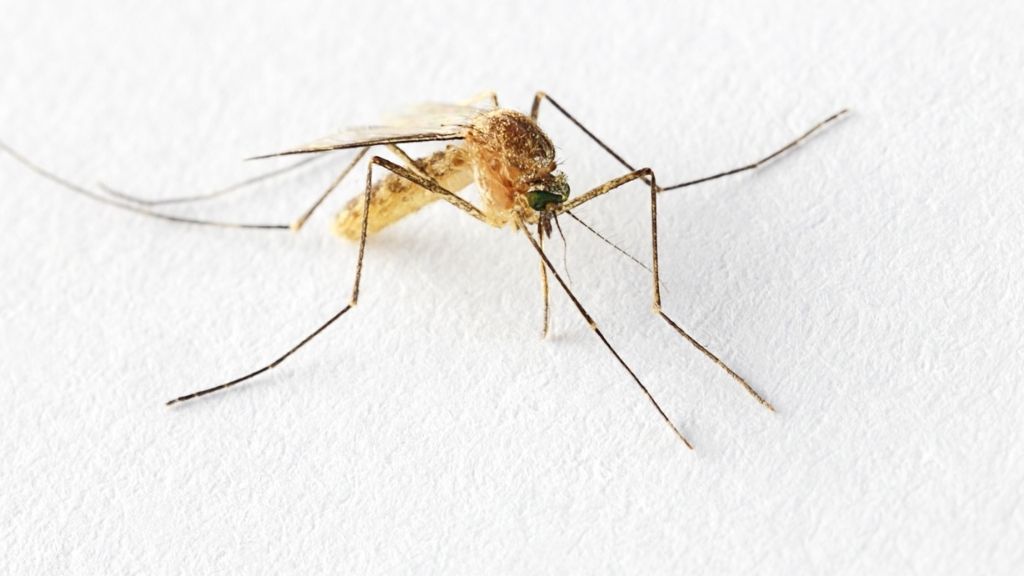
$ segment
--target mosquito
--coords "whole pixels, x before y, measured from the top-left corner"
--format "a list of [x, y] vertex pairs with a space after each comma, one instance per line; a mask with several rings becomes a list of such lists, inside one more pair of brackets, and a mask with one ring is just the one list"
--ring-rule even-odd
[[[277, 367], [357, 306], [368, 237], [439, 200], [481, 223], [522, 234], [539, 259], [543, 308], [543, 334], [547, 335], [549, 320], [549, 273], [589, 327], [676, 436], [690, 450], [693, 445], [615, 348], [551, 261], [543, 246], [555, 227], [561, 232], [558, 216], [565, 215], [612, 244], [572, 211], [636, 180], [644, 184], [649, 192], [651, 257], [648, 269], [651, 275], [653, 310], [674, 332], [726, 372], [763, 407], [774, 412], [774, 406], [733, 369], [680, 326], [662, 307], [659, 261], [657, 201], [661, 194], [757, 169], [795, 147], [848, 112], [844, 109], [832, 114], [777, 150], [752, 163], [711, 175], [666, 186], [659, 185], [651, 167], [636, 168], [591, 131], [556, 100], [544, 92], [536, 92], [529, 115], [499, 105], [496, 93], [488, 92], [458, 103], [422, 104], [379, 125], [347, 129], [300, 146], [250, 159], [300, 155], [310, 156], [297, 163], [210, 193], [159, 200], [146, 200], [101, 185], [98, 192], [58, 177], [0, 141], [0, 148], [34, 172], [75, 193], [103, 203], [151, 217], [183, 223], [248, 229], [299, 230], [353, 169], [374, 147], [384, 147], [398, 157], [400, 164], [376, 154], [367, 163], [364, 191], [350, 200], [333, 220], [333, 233], [358, 244], [358, 254], [349, 302], [285, 353], [253, 371], [220, 384], [186, 394], [165, 402], [169, 407], [241, 384]], [[187, 218], [152, 209], [155, 205], [203, 201], [230, 193], [256, 182], [295, 169], [328, 152], [357, 148], [357, 152], [312, 205], [290, 224], [254, 224]], [[555, 146], [538, 124], [539, 113], [545, 101], [629, 171], [573, 197], [565, 174], [557, 169]], [[422, 158], [412, 158], [399, 145], [423, 142], [447, 142], [445, 148]], [[475, 182], [480, 194], [477, 205], [458, 194]], [[385, 170], [389, 174], [374, 181], [374, 169]]]

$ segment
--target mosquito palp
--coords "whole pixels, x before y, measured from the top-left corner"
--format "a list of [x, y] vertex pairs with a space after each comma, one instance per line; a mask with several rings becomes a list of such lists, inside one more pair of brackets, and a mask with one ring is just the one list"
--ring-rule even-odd
[[563, 213], [565, 213], [585, 229], [589, 231], [605, 243], [636, 264], [645, 270], [651, 273], [651, 268], [647, 265], [611, 241], [599, 232], [592, 226], [571, 211], [567, 210]]

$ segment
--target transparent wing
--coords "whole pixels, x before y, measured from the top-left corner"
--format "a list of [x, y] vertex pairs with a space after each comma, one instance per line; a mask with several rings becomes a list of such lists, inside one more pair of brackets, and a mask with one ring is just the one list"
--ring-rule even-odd
[[260, 159], [279, 156], [316, 153], [349, 148], [357, 148], [374, 145], [463, 139], [474, 117], [487, 111], [480, 108], [455, 104], [433, 103], [427, 103], [414, 106], [399, 114], [389, 117], [382, 125], [348, 128], [297, 147], [274, 153], [257, 156], [250, 159]]

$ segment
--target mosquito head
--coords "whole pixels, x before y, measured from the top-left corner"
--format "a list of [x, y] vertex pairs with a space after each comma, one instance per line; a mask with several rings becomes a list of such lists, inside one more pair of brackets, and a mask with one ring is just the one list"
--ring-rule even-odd
[[545, 211], [552, 205], [559, 205], [566, 201], [569, 197], [570, 189], [564, 173], [558, 172], [550, 175], [530, 188], [527, 193], [527, 201], [532, 209], [539, 212]]

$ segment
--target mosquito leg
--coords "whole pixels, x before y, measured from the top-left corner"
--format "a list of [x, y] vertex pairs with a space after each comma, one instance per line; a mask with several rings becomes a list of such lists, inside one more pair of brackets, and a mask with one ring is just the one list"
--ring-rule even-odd
[[68, 191], [106, 205], [152, 218], [174, 222], [225, 228], [246, 229], [286, 230], [290, 227], [286, 224], [257, 224], [228, 222], [185, 217], [162, 213], [138, 205], [120, 201], [97, 193], [71, 181], [65, 179], [36, 164], [4, 143], [0, 141], [0, 150], [7, 152], [10, 156], [34, 173], [54, 183]]
[[407, 168], [415, 172], [426, 179], [431, 177], [423, 171], [419, 163], [398, 146], [394, 144], [390, 144], [386, 147], [402, 160], [405, 164]]
[[365, 147], [360, 149], [357, 154], [314, 203], [298, 218], [290, 225], [291, 229], [296, 232], [300, 230], [311, 216], [333, 191], [339, 186], [341, 182], [367, 153], [370, 147]]
[[443, 187], [434, 180], [419, 174], [410, 169], [404, 168], [386, 159], [376, 156], [371, 160], [371, 164], [376, 164], [421, 187], [440, 196], [444, 200], [483, 223], [492, 223], [482, 211], [471, 203]]
[[113, 188], [101, 182], [96, 184], [99, 189], [112, 196], [141, 205], [150, 206], [180, 204], [204, 201], [218, 198], [243, 189], [255, 184], [293, 171], [319, 159], [326, 157], [326, 155], [308, 157], [283, 167], [257, 175], [228, 186], [204, 193], [157, 199], [148, 199], [132, 195]]
[[574, 199], [559, 206], [558, 212], [566, 212], [635, 180], [649, 181], [651, 205], [652, 278], [653, 290], [653, 311], [662, 317], [668, 325], [687, 341], [720, 367], [741, 385], [752, 396], [768, 410], [775, 411], [774, 407], [765, 399], [743, 378], [708, 349], [685, 331], [662, 310], [659, 271], [657, 217], [657, 195], [659, 191], [653, 171], [647, 167], [611, 180]]
[[551, 273], [563, 290], [571, 300], [590, 327], [623, 368], [628, 372], [633, 380], [656, 409], [663, 419], [683, 443], [692, 450], [693, 446], [671, 420], [647, 388], [609, 342], [582, 304], [556, 270], [521, 218], [519, 224], [546, 267]]
[[[550, 305], [549, 304], [549, 287], [547, 269], [543, 259], [540, 260], [540, 271], [542, 291], [543, 308], [542, 331], [541, 338], [546, 338], [549, 332]], [[538, 221], [537, 228], [539, 247], [543, 250], [544, 235], [541, 223]]]
[[[724, 177], [756, 169], [795, 147], [819, 131], [848, 113], [848, 109], [842, 109], [815, 125], [795, 139], [768, 155], [752, 163], [712, 175], [663, 187], [661, 191], [673, 190], [707, 182]], [[539, 113], [539, 108], [542, 101], [546, 100], [582, 131], [626, 168], [634, 172], [636, 168], [593, 133], [556, 101], [544, 92], [537, 92], [535, 96], [531, 110], [531, 118], [536, 121]], [[646, 183], [650, 184], [649, 180], [645, 177], [641, 179]]]
[[662, 188], [661, 191], [673, 190], [703, 183], [744, 172], [756, 169], [767, 163], [803, 142], [814, 134], [848, 113], [848, 109], [844, 108], [816, 124], [799, 136], [785, 145], [766, 156], [750, 164], [708, 176], [675, 184]]
[[[597, 144], [631, 172], [637, 169], [627, 161], [586, 127], [570, 113], [557, 102], [543, 91], [538, 91], [535, 95], [533, 103], [531, 107], [531, 117], [534, 121], [538, 121], [541, 101], [546, 100]], [[650, 184], [645, 178], [644, 182]]]
[[361, 220], [361, 227], [355, 275], [349, 303], [286, 352], [268, 364], [240, 377], [219, 385], [204, 389], [178, 397], [167, 402], [168, 406], [183, 402], [223, 390], [247, 381], [276, 367], [356, 306], [358, 302], [368, 231], [368, 223], [373, 188], [372, 175], [373, 167], [377, 165], [413, 182], [430, 191], [440, 195], [451, 203], [475, 217], [486, 220], [483, 214], [475, 207], [431, 180], [426, 179], [383, 158], [374, 156], [367, 167], [366, 185]]

